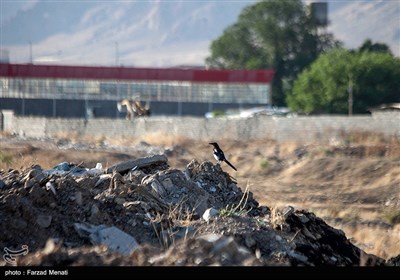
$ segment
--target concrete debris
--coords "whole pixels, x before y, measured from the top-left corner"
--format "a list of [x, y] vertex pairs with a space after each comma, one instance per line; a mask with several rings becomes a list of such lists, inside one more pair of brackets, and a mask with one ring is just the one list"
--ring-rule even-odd
[[306, 217], [306, 215], [299, 213], [301, 214], [296, 214], [296, 215], [302, 223], [306, 223], [310, 220]]
[[68, 174], [72, 175], [77, 176], [83, 175], [87, 170], [86, 169], [74, 164], [66, 162], [63, 162], [55, 166], [51, 169], [47, 170], [44, 171], [45, 174], [50, 175], [52, 174], [57, 175], [63, 175]]
[[25, 181], [24, 188], [27, 189], [31, 188], [33, 185], [38, 184], [43, 184], [47, 177], [43, 172], [40, 166], [33, 166], [32, 168], [23, 179]]
[[[218, 210], [230, 205], [235, 205], [239, 204], [245, 194], [238, 188], [235, 180], [227, 173], [222, 170], [219, 164], [214, 165], [210, 162], [204, 162], [200, 164], [193, 159], [188, 165], [185, 171], [189, 176], [190, 180], [195, 183], [196, 189], [203, 189], [207, 195], [207, 204]], [[250, 215], [258, 215], [265, 210], [259, 206], [258, 202], [253, 197], [253, 193], [249, 192], [247, 194], [247, 199], [245, 205], [241, 208], [248, 211]], [[208, 207], [202, 211], [204, 212], [208, 208]], [[210, 174], [214, 174], [211, 177]]]
[[[248, 235], [246, 236], [244, 241], [247, 248], [250, 248], [254, 246], [255, 244], [256, 246], [256, 241], [254, 240], [255, 239], [250, 236], [252, 235]], [[278, 235], [277, 237], [279, 237]]]
[[208, 207], [209, 194], [204, 190], [198, 188], [194, 182], [190, 180], [188, 181], [183, 173], [178, 170], [170, 169], [168, 170], [162, 170], [150, 175], [144, 177], [141, 183], [145, 187], [160, 199], [167, 205], [174, 205], [180, 208], [181, 211], [188, 213], [193, 213], [200, 217]]
[[82, 205], [83, 201], [82, 194], [82, 192], [76, 192], [74, 198], [73, 196], [73, 200], [79, 205]]
[[203, 213], [202, 217], [207, 223], [210, 219], [215, 217], [218, 216], [219, 212], [219, 211], [213, 208], [209, 208]]
[[283, 219], [286, 220], [289, 215], [290, 215], [294, 212], [294, 208], [292, 206], [289, 206], [285, 207], [282, 211]]
[[27, 179], [25, 182], [24, 187], [25, 189], [29, 189], [34, 185], [36, 184], [36, 181], [32, 179]]
[[387, 262], [387, 265], [390, 266], [400, 266], [400, 255], [398, 255], [398, 256], [390, 258]]
[[138, 244], [135, 238], [115, 227], [107, 227], [104, 225], [94, 226], [89, 224], [79, 223], [75, 223], [74, 226], [75, 229], [81, 237], [89, 238], [93, 245], [98, 245], [102, 244], [107, 246], [111, 250], [119, 253], [123, 255], [128, 256], [138, 248]]
[[152, 165], [158, 165], [167, 164], [168, 158], [164, 155], [153, 155], [153, 156], [124, 162], [116, 164], [112, 166], [107, 169], [106, 173], [110, 173], [117, 172], [123, 174], [124, 174], [133, 169], [133, 168], [138, 169], [148, 167]]
[[37, 224], [43, 228], [48, 228], [50, 225], [52, 220], [52, 216], [50, 215], [39, 215], [36, 220]]
[[56, 190], [54, 180], [50, 180], [50, 181], [46, 183], [46, 190], [51, 190], [54, 195], [56, 195]]
[[217, 234], [210, 233], [208, 234], [199, 236], [195, 238], [190, 238], [185, 241], [180, 241], [174, 246], [171, 247], [164, 253], [151, 257], [148, 261], [150, 265], [176, 265], [180, 266], [185, 265], [208, 266], [227, 266], [236, 265], [253, 266], [262, 265], [263, 263], [259, 260], [247, 249], [237, 244], [233, 237], [229, 237]]
[[32, 201], [36, 204], [40, 206], [46, 206], [48, 202], [48, 195], [46, 191], [43, 188], [38, 185], [34, 185], [29, 191], [29, 196]]
[[156, 194], [161, 197], [163, 197], [167, 195], [166, 191], [161, 183], [156, 179], [152, 177], [146, 177], [142, 180], [142, 184], [145, 185], [150, 186], [151, 190]]
[[103, 174], [98, 177], [98, 179], [95, 184], [94, 187], [98, 187], [102, 184], [108, 182], [106, 181], [111, 180], [112, 176], [111, 174]]
[[101, 163], [97, 163], [95, 167], [90, 169], [87, 169], [86, 173], [84, 174], [87, 174], [89, 176], [98, 176], [104, 173], [104, 171]]
[[66, 162], [63, 162], [55, 166], [51, 169], [47, 170], [44, 170], [43, 173], [47, 175], [60, 175], [82, 176], [86, 175], [91, 176], [97, 176], [104, 173], [101, 163], [97, 163], [96, 167], [94, 168], [85, 168], [75, 164]]
[[[1, 225], [8, 225], [0, 228], [0, 249], [25, 244], [29, 247], [29, 253], [17, 259], [19, 265], [204, 265], [268, 265], [313, 266], [399, 265], [399, 256], [388, 261], [369, 254], [352, 244], [342, 231], [331, 227], [311, 212], [299, 211], [292, 207], [271, 210], [266, 206], [260, 206], [250, 191], [241, 189], [236, 180], [218, 164], [193, 160], [182, 170], [169, 168], [166, 155], [156, 155], [122, 162], [112, 166], [105, 171], [99, 162], [94, 169], [64, 162], [49, 170], [44, 170], [37, 165], [24, 170], [0, 170], [0, 199]], [[5, 264], [0, 259], [0, 266]]]
[[99, 214], [99, 209], [97, 205], [95, 204], [93, 204], [90, 211], [91, 215], [91, 216], [95, 216], [95, 215]]
[[115, 203], [116, 203], [120, 205], [122, 205], [127, 201], [123, 198], [121, 197], [117, 197], [114, 199]]

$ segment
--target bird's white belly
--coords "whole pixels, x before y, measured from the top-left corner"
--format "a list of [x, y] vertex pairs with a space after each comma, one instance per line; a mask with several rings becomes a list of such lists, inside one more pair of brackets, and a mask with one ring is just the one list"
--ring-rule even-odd
[[217, 155], [213, 154], [214, 158], [218, 161], [219, 161], [219, 157], [218, 159]]

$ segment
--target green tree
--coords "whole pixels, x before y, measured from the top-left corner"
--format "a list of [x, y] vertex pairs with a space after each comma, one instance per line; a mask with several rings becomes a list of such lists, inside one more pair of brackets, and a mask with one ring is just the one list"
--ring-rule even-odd
[[351, 87], [353, 95], [353, 104], [352, 108], [354, 113], [367, 113], [368, 108], [385, 103], [396, 102], [400, 102], [400, 60], [387, 53], [375, 52], [353, 52], [340, 48], [336, 48], [322, 55], [308, 68], [301, 73], [295, 82], [292, 93], [287, 96], [287, 102], [289, 107], [294, 111], [308, 113], [335, 113], [344, 114], [348, 113], [348, 106], [349, 88]]
[[272, 95], [273, 103], [280, 106], [285, 104], [285, 98], [284, 94], [290, 90], [297, 75], [321, 53], [333, 46], [340, 45], [330, 34], [318, 35], [317, 28], [308, 8], [301, 0], [286, 0], [284, 1], [261, 1], [244, 9], [241, 13], [237, 22], [225, 29], [222, 35], [211, 43], [211, 55], [206, 59], [206, 63], [210, 68], [227, 69], [254, 69], [273, 68], [275, 72], [272, 88]]
[[391, 55], [392, 55], [392, 53], [389, 46], [383, 43], [371, 43], [373, 42], [369, 39], [366, 39], [363, 43], [358, 50], [360, 52], [366, 52], [364, 51], [371, 52], [380, 52], [387, 53]]

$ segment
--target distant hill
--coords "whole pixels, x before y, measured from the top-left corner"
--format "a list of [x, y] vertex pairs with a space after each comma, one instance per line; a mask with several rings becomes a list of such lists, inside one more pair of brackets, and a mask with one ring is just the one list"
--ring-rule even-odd
[[[25, 63], [30, 62], [31, 53], [34, 63], [82, 64], [103, 65], [146, 66], [159, 67], [181, 65], [202, 65], [208, 55], [211, 41], [219, 37], [225, 28], [236, 21], [238, 16], [244, 7], [256, 3], [256, 1], [192, 1], [179, 0], [175, 1], [33, 1], [26, 2], [16, 1], [1, 2], [1, 48], [10, 50], [10, 61], [14, 63]], [[330, 2], [328, 8], [331, 25], [328, 29], [339, 39], [344, 41], [346, 47], [359, 47], [366, 37], [388, 44], [396, 56], [400, 53], [400, 28], [398, 24], [398, 16], [400, 12], [400, 1], [340, 1]]]
[[12, 62], [29, 62], [29, 44], [31, 40], [33, 57], [35, 62], [54, 62], [88, 64], [104, 64], [145, 65], [159, 66], [164, 65], [190, 64], [195, 65], [203, 62], [208, 52], [208, 48], [211, 41], [221, 35], [226, 27], [236, 21], [242, 8], [256, 1], [239, 1], [235, 2], [215, 1], [161, 1], [151, 2], [143, 1], [121, 2], [73, 2], [40, 2], [26, 10], [20, 10], [12, 17], [5, 20], [2, 24], [2, 35], [3, 47], [10, 49], [10, 58]]

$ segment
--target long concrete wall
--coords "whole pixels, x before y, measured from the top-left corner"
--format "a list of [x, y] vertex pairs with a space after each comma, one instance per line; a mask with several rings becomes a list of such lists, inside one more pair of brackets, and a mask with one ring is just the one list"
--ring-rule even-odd
[[271, 139], [280, 142], [308, 143], [312, 142], [327, 143], [333, 140], [342, 140], [349, 132], [360, 131], [375, 133], [381, 133], [387, 136], [395, 136], [400, 137], [400, 114], [388, 117], [356, 116], [351, 117], [341, 116], [330, 116], [294, 117], [290, 118], [282, 117], [258, 116], [257, 117], [232, 119], [224, 118], [209, 119], [186, 117], [161, 117], [139, 118], [131, 121], [119, 119], [71, 119], [49, 118], [23, 117], [12, 116], [12, 120], [6, 119], [7, 125], [4, 129], [26, 137], [52, 137], [62, 135], [99, 136], [115, 136], [138, 137], [148, 134], [156, 134], [160, 136], [180, 136], [207, 141], [225, 139], [243, 140], [252, 139]]

